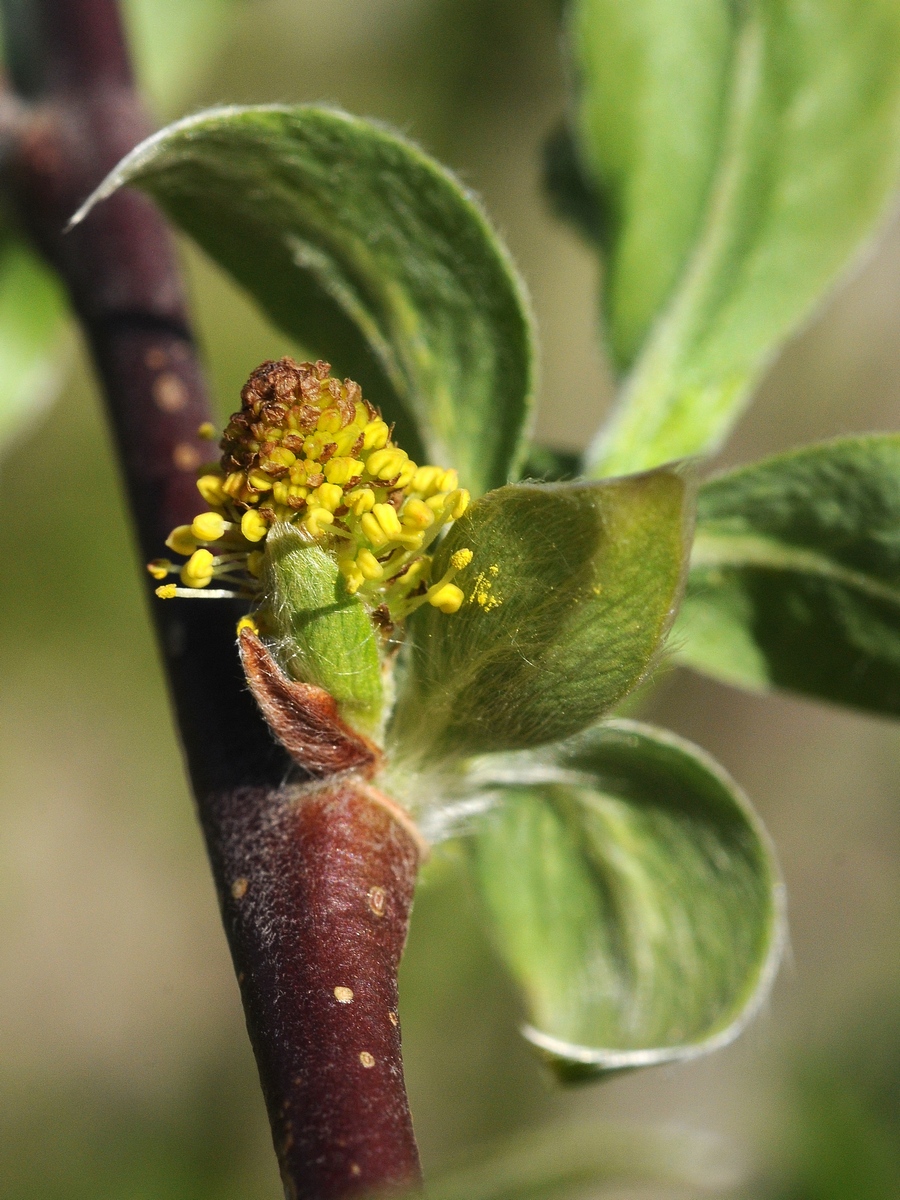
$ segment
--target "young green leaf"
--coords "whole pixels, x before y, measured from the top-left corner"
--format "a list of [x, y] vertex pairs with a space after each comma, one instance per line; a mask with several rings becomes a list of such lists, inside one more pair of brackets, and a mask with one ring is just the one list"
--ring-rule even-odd
[[900, 716], [900, 434], [841, 439], [780, 455], [711, 480], [699, 491], [697, 532], [688, 589], [675, 640], [683, 662], [726, 681], [752, 688], [779, 686], [877, 712]]
[[136, 184], [150, 193], [174, 220], [246, 288], [284, 331], [352, 377], [398, 428], [397, 439], [413, 457], [458, 467], [463, 484], [478, 494], [513, 477], [522, 454], [533, 385], [533, 346], [527, 302], [509, 258], [475, 201], [450, 174], [410, 143], [378, 126], [332, 110], [302, 107], [221, 108], [178, 122], [143, 143], [114, 170], [76, 217], [124, 184]]
[[614, 359], [630, 372], [622, 385], [619, 407], [590, 454], [597, 475], [644, 469], [674, 458], [712, 451], [721, 443], [773, 353], [835, 280], [885, 212], [896, 185], [900, 160], [900, 9], [893, 0], [753, 0], [735, 6], [716, 0], [579, 0], [573, 11], [572, 44], [580, 88], [574, 126], [585, 169], [602, 197], [608, 261], [605, 304]]
[[584, 1078], [603, 1072], [693, 1057], [719, 1047], [737, 1036], [765, 996], [776, 967], [782, 935], [781, 890], [766, 837], [739, 789], [707, 755], [678, 737], [631, 721], [614, 721], [547, 750], [482, 760], [479, 770], [482, 794], [494, 801], [473, 838], [476, 871], [500, 951], [527, 998], [530, 1024], [523, 1031], [566, 1079]]
[[278, 656], [289, 676], [298, 681], [322, 687], [334, 697], [345, 720], [367, 733], [379, 731], [384, 697], [378, 646], [372, 621], [359, 598], [348, 594], [334, 556], [304, 538], [292, 525], [275, 524], [267, 537], [265, 594], [267, 623], [272, 625]]
[[61, 357], [65, 307], [60, 287], [48, 269], [22, 244], [11, 237], [5, 238], [0, 235], [0, 452], [28, 426], [56, 395], [62, 374]]
[[471, 559], [454, 578], [466, 597], [459, 611], [449, 616], [425, 604], [411, 619], [406, 674], [390, 734], [399, 756], [425, 759], [527, 747], [565, 737], [589, 725], [623, 698], [650, 669], [669, 630], [680, 596], [693, 505], [691, 480], [680, 468], [670, 466], [651, 473], [604, 482], [509, 486], [481, 498], [451, 529], [435, 558], [432, 577], [439, 581], [459, 551], [471, 550]]

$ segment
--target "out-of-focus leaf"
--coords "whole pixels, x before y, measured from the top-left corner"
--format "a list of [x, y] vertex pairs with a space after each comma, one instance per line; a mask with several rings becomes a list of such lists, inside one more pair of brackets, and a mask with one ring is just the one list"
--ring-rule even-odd
[[164, 4], [158, 0], [126, 0], [123, 6], [142, 90], [156, 106], [170, 113], [188, 97], [223, 48], [234, 27], [234, 19], [241, 0], [180, 0]]
[[24, 245], [10, 237], [0, 239], [0, 453], [43, 411], [56, 395], [62, 375], [61, 353], [65, 314], [65, 305], [60, 287], [50, 272]]
[[521, 748], [559, 739], [586, 727], [621, 700], [649, 670], [669, 629], [680, 595], [693, 504], [691, 480], [675, 467], [602, 483], [520, 484], [498, 490], [479, 500], [451, 529], [434, 560], [433, 579], [441, 578], [456, 550], [471, 549], [474, 558], [455, 578], [467, 598], [458, 612], [449, 616], [425, 604], [411, 619], [407, 669], [391, 733], [399, 755], [416, 759]]
[[522, 472], [523, 478], [533, 481], [548, 482], [556, 482], [573, 479], [580, 474], [581, 460], [579, 454], [537, 445], [530, 445]]
[[781, 938], [781, 890], [765, 834], [738, 788], [705, 753], [674, 735], [623, 719], [599, 726], [556, 748], [483, 759], [474, 776], [493, 803], [474, 835], [475, 868], [501, 953], [526, 994], [530, 1023], [523, 1031], [565, 1079], [576, 1080], [607, 1071], [693, 1057], [724, 1045], [740, 1032], [765, 995], [776, 968]]
[[551, 205], [559, 217], [572, 223], [579, 232], [591, 242], [599, 243], [605, 240], [604, 212], [598, 190], [588, 177], [582, 165], [569, 126], [564, 123], [553, 131], [546, 141], [544, 149], [544, 183]]
[[728, 5], [719, 0], [640, 0], [624, 5], [613, 0], [577, 0], [572, 7], [569, 33], [576, 77], [574, 133], [587, 179], [596, 192], [607, 262], [604, 295], [610, 349], [615, 363], [623, 370], [634, 362], [656, 317], [675, 288], [702, 226], [723, 134], [734, 28]]
[[365, 393], [398, 425], [398, 439], [413, 456], [458, 467], [464, 485], [477, 493], [507, 482], [519, 465], [531, 401], [533, 356], [530, 321], [523, 291], [507, 255], [476, 202], [451, 175], [413, 145], [380, 127], [325, 108], [301, 107], [220, 108], [174, 124], [140, 145], [110, 175], [78, 215], [125, 183], [146, 189], [178, 224], [249, 291], [283, 330], [360, 382]]
[[723, 680], [751, 688], [779, 686], [881, 713], [900, 715], [900, 434], [848, 438], [812, 446], [736, 470], [705, 483], [699, 494], [697, 531], [687, 595], [674, 638], [683, 662]]
[[307, 542], [293, 526], [278, 523], [272, 527], [266, 541], [265, 584], [267, 623], [272, 626], [278, 654], [291, 678], [325, 688], [338, 703], [343, 715], [350, 723], [371, 733], [379, 727], [383, 701], [380, 655], [372, 621], [359, 598], [348, 594], [334, 558], [315, 543]]
[[573, 124], [585, 170], [600, 194], [607, 256], [605, 309], [614, 361], [627, 372], [614, 416], [591, 451], [595, 474], [620, 474], [718, 447], [772, 355], [842, 271], [885, 212], [897, 182], [900, 157], [900, 7], [892, 0], [757, 0], [731, 5], [718, 0], [578, 0], [570, 31], [580, 89]]
[[491, 1156], [478, 1165], [429, 1180], [428, 1200], [572, 1200], [585, 1197], [587, 1189], [600, 1187], [655, 1186], [721, 1189], [737, 1182], [735, 1170], [717, 1140], [687, 1130], [601, 1124], [595, 1121], [552, 1126], [520, 1135], [493, 1149]]

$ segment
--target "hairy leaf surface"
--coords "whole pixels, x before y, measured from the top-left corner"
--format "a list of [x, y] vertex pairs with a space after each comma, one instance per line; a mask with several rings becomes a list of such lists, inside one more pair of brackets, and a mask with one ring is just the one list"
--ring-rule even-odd
[[413, 758], [521, 748], [562, 738], [587, 726], [621, 700], [647, 672], [658, 655], [679, 601], [693, 504], [691, 480], [677, 467], [644, 474], [600, 483], [522, 484], [500, 489], [479, 500], [452, 528], [434, 559], [433, 579], [440, 578], [457, 549], [472, 549], [474, 559], [455, 579], [467, 598], [459, 611], [449, 616], [426, 605], [411, 617], [406, 676], [392, 730], [398, 753]]
[[532, 334], [524, 293], [508, 257], [477, 204], [452, 175], [407, 141], [376, 125], [325, 108], [300, 107], [219, 108], [176, 123], [143, 143], [111, 173], [82, 211], [127, 183], [141, 186], [243, 286], [284, 331], [352, 377], [397, 426], [398, 441], [415, 457], [458, 468], [463, 483], [477, 494], [509, 481], [523, 453], [533, 382]]
[[682, 661], [720, 679], [751, 688], [779, 686], [872, 711], [900, 716], [900, 434], [848, 438], [812, 446], [733, 471], [703, 485], [699, 496], [697, 534], [688, 589], [675, 640]]
[[599, 220], [607, 257], [605, 307], [612, 355], [625, 376], [616, 413], [591, 452], [594, 474], [617, 474], [712, 450], [721, 443], [773, 353], [838, 276], [885, 212], [897, 182], [900, 153], [900, 10], [894, 0], [752, 0], [736, 5], [719, 0], [578, 0], [570, 29], [580, 91], [573, 124], [584, 167], [601, 200]]
[[274, 630], [278, 655], [291, 678], [323, 687], [335, 698], [346, 720], [368, 732], [378, 729], [383, 699], [380, 657], [374, 628], [362, 601], [348, 594], [334, 557], [314, 543], [307, 542], [291, 525], [275, 524], [268, 534], [266, 556], [266, 611]]
[[763, 998], [774, 973], [781, 939], [781, 891], [765, 835], [736, 785], [705, 753], [671, 734], [629, 721], [614, 721], [544, 751], [483, 759], [479, 768], [485, 796], [494, 801], [473, 839], [477, 875], [502, 955], [526, 994], [530, 1023], [523, 1031], [567, 1079], [691, 1057], [722, 1046], [738, 1034]]

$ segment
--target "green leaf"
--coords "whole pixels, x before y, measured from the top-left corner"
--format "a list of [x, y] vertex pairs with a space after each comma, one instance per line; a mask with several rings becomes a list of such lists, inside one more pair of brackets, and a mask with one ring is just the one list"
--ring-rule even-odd
[[492, 1149], [491, 1156], [473, 1166], [428, 1180], [428, 1200], [566, 1200], [586, 1197], [585, 1189], [653, 1186], [719, 1189], [736, 1182], [734, 1170], [716, 1140], [690, 1131], [637, 1126], [614, 1126], [595, 1121], [551, 1126], [521, 1134]]
[[508, 486], [481, 499], [453, 526], [434, 559], [433, 579], [441, 578], [456, 550], [472, 549], [474, 558], [455, 578], [467, 598], [458, 612], [449, 616], [426, 604], [411, 618], [406, 674], [391, 732], [398, 755], [415, 759], [523, 748], [565, 737], [587, 726], [620, 701], [647, 673], [659, 654], [680, 597], [693, 506], [691, 480], [676, 466], [650, 473], [606, 482]]
[[894, 0], [753, 0], [736, 5], [715, 0], [581, 0], [574, 8], [571, 38], [580, 87], [574, 125], [585, 169], [602, 197], [607, 256], [605, 304], [613, 358], [627, 372], [614, 416], [591, 451], [594, 474], [615, 474], [713, 450], [722, 442], [773, 354], [846, 267], [888, 208], [897, 182], [900, 157], [900, 9]]
[[765, 996], [776, 969], [782, 935], [782, 893], [766, 836], [739, 789], [705, 753], [674, 735], [622, 719], [595, 728], [570, 741], [540, 752], [486, 758], [474, 777], [490, 807], [473, 840], [476, 871], [500, 951], [527, 998], [530, 1023], [524, 1035], [545, 1054], [564, 1078], [575, 1080], [607, 1071], [694, 1057], [724, 1045], [738, 1035]]
[[900, 716], [900, 434], [848, 438], [803, 448], [720, 476], [702, 486], [698, 504], [698, 525], [687, 595], [675, 638], [682, 661], [723, 680], [751, 688], [779, 686], [872, 711]]
[[56, 397], [62, 374], [61, 355], [65, 313], [65, 304], [60, 286], [47, 268], [18, 240], [0, 235], [0, 454]]
[[292, 525], [274, 524], [266, 538], [265, 567], [265, 610], [267, 627], [271, 624], [278, 657], [291, 679], [324, 687], [335, 699], [345, 720], [369, 734], [380, 730], [384, 698], [378, 642], [372, 622], [360, 599], [347, 593], [334, 556], [304, 538]]
[[259, 302], [276, 324], [310, 351], [325, 356], [362, 385], [365, 394], [398, 426], [398, 440], [413, 457], [458, 467], [464, 485], [478, 494], [515, 476], [531, 406], [533, 348], [527, 302], [509, 259], [478, 205], [451, 175], [410, 143], [378, 126], [322, 107], [273, 107], [216, 109], [174, 124], [142, 144], [117, 167], [74, 219], [80, 220], [94, 204], [127, 183], [139, 185]]

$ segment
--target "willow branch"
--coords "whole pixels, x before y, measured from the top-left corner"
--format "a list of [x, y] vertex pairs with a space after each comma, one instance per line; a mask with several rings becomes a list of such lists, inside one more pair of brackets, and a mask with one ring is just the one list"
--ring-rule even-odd
[[[152, 610], [262, 1081], [288, 1196], [322, 1200], [408, 1187], [420, 1177], [404, 1087], [396, 1012], [396, 967], [405, 937], [418, 853], [409, 835], [356, 779], [291, 779], [291, 762], [271, 736], [244, 681], [235, 643], [235, 610], [226, 602], [161, 602], [150, 593]], [[121, 157], [151, 130], [136, 94], [116, 0], [4, 0], [4, 14], [13, 86], [19, 99], [12, 148], [8, 146], [4, 184], [25, 231], [63, 280], [90, 349], [110, 415], [142, 559], [159, 556], [168, 531], [196, 515], [196, 470], [210, 455], [196, 430], [212, 416], [170, 235], [152, 203], [136, 192], [118, 192], [68, 234], [67, 219]]]

